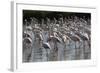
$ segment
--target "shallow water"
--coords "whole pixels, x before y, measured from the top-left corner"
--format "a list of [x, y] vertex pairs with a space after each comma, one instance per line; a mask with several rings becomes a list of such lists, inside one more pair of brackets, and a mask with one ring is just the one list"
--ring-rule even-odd
[[[91, 50], [87, 44], [87, 42], [83, 43], [84, 42], [79, 43], [81, 42], [77, 43], [79, 42], [70, 41], [69, 45], [68, 43], [66, 43], [66, 47], [65, 48], [65, 44], [57, 43], [57, 45], [58, 51], [56, 52], [54, 52], [54, 44], [55, 43], [51, 42], [50, 41], [51, 49], [46, 49], [42, 47], [38, 44], [38, 41], [34, 41], [34, 37], [33, 39], [33, 43], [34, 43], [32, 47], [31, 58], [30, 57], [30, 62], [38, 62], [51, 61], [55, 61], [70, 60], [77, 60], [86, 59], [90, 59], [91, 58], [90, 54], [91, 56]], [[48, 32], [46, 35], [45, 32], [43, 32], [43, 38], [44, 36], [43, 40], [44, 38], [43, 42], [47, 42], [46, 41], [48, 38]], [[85, 43], [85, 48], [84, 46]]]

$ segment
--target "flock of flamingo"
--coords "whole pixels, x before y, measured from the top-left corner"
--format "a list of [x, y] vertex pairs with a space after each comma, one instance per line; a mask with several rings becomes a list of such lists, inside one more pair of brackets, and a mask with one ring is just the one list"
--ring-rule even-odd
[[81, 17], [75, 16], [69, 16], [65, 17], [59, 17], [58, 19], [54, 17], [55, 18], [51, 19], [47, 17], [44, 19], [45, 18], [41, 18], [41, 22], [39, 22], [37, 18], [33, 17], [29, 17], [30, 21], [26, 19], [23, 22], [23, 62], [36, 62], [53, 61], [57, 61], [74, 60], [79, 60], [90, 59], [91, 57], [91, 22], [90, 18], [86, 18], [85, 16]]

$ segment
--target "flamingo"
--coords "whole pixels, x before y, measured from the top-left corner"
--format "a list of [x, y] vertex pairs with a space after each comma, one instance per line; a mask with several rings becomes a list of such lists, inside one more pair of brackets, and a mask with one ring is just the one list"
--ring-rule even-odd
[[45, 49], [46, 51], [47, 62], [49, 59], [49, 57], [48, 59], [49, 55], [48, 50], [51, 50], [51, 47], [49, 43], [47, 42], [43, 42], [42, 45]]
[[[80, 37], [81, 41], [82, 39], [81, 43], [83, 41], [84, 44], [85, 42], [85, 41], [89, 40], [88, 35], [86, 34], [80, 33], [79, 31], [75, 31], [75, 34]], [[85, 54], [85, 44], [83, 50], [84, 52], [84, 56]]]
[[32, 42], [33, 43], [31, 38], [27, 37], [26, 36], [23, 40], [23, 61], [25, 62], [29, 62], [29, 61], [31, 57], [32, 46]]
[[[56, 55], [57, 54], [58, 50], [57, 43], [62, 43], [61, 39], [57, 36], [55, 35], [52, 36], [51, 34], [47, 40], [47, 42], [53, 41], [54, 45], [54, 50], [53, 48], [54, 52], [53, 50], [54, 53], [52, 53]], [[56, 52], [56, 53], [55, 54], [55, 52]], [[57, 57], [58, 56], [56, 56], [56, 57]], [[57, 60], [57, 59], [56, 58], [56, 60]]]
[[[90, 30], [85, 28], [85, 27], [81, 26], [78, 27], [78, 29], [80, 29], [80, 30], [77, 30], [73, 27], [73, 28], [71, 27], [71, 30], [74, 31], [75, 34], [81, 38], [82, 41], [81, 42], [83, 41], [83, 43], [85, 43], [86, 41], [88, 41], [88, 44], [90, 46], [90, 41], [89, 41], [90, 40]], [[84, 58], [85, 58], [85, 44], [84, 44], [84, 48], [83, 51], [84, 51]], [[77, 27], [76, 28], [77, 28]]]
[[23, 30], [23, 61], [25, 62], [29, 62], [31, 58], [31, 54], [33, 42], [32, 39], [33, 39], [32, 34], [32, 28], [30, 26], [26, 26]]

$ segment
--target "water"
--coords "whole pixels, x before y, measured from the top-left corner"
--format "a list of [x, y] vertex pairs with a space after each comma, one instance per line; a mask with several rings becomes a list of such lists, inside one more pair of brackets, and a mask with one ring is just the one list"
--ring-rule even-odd
[[[69, 45], [67, 42], [65, 47], [65, 44], [57, 43], [57, 45], [58, 51], [56, 52], [54, 52], [54, 42], [50, 42], [51, 48], [52, 49], [48, 49], [48, 50], [42, 47], [38, 44], [40, 42], [36, 41], [33, 41], [34, 45], [33, 43], [32, 53], [31, 51], [32, 56], [31, 54], [31, 60], [29, 61], [36, 62], [53, 61], [57, 61], [70, 60], [77, 60], [86, 59], [90, 59], [91, 52], [87, 42], [85, 42], [81, 44], [80, 42], [78, 43], [79, 42], [70, 41]], [[43, 35], [45, 35], [43, 39], [44, 39], [43, 43], [44, 41], [45, 43], [48, 38], [48, 32], [46, 35], [45, 32], [43, 32]], [[85, 43], [85, 48], [84, 46]]]

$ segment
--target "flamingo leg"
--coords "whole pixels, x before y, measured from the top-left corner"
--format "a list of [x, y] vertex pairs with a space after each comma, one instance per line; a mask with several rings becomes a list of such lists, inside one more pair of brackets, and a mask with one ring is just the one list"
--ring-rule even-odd
[[77, 49], [77, 41], [75, 41], [75, 58], [76, 60], [78, 55], [76, 54], [78, 54]]
[[85, 40], [83, 44], [84, 46], [83, 50], [84, 58], [85, 60]]

